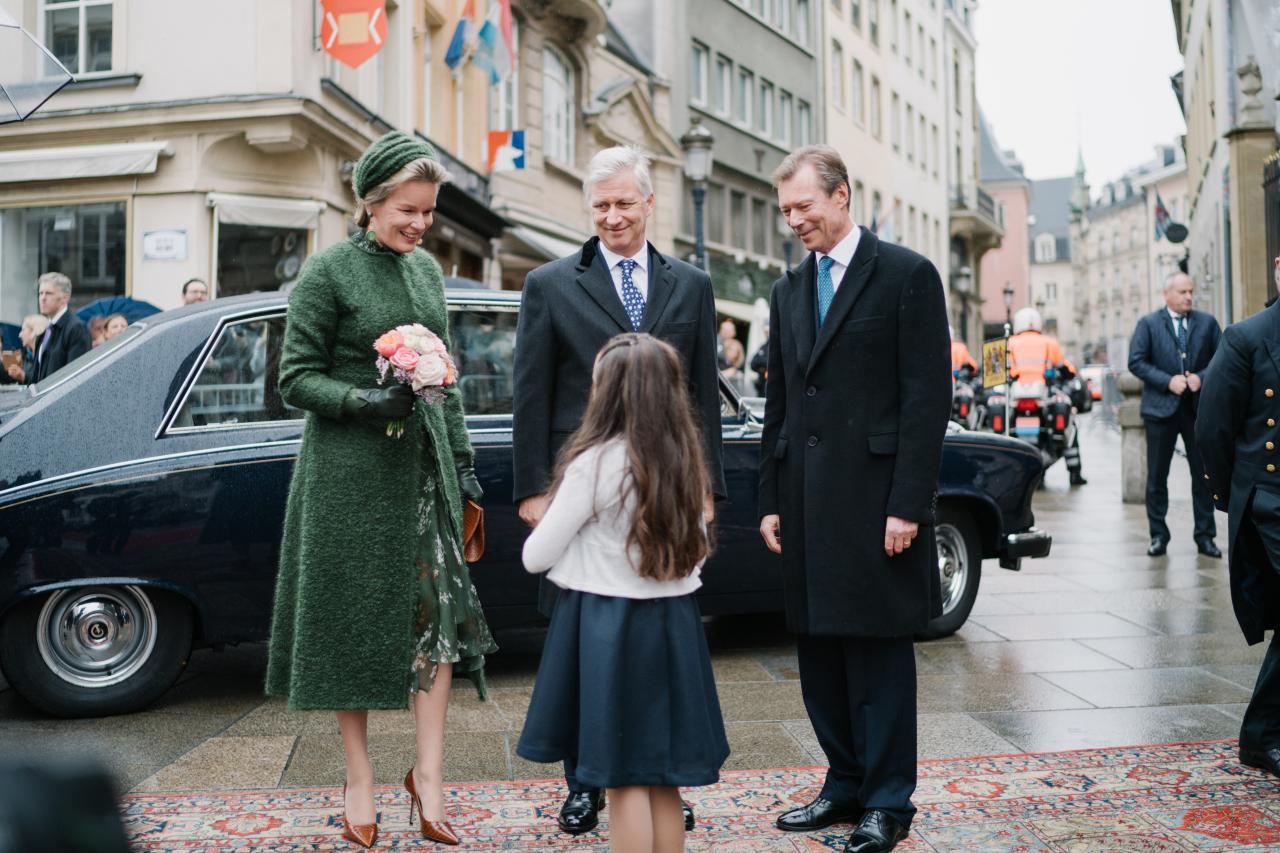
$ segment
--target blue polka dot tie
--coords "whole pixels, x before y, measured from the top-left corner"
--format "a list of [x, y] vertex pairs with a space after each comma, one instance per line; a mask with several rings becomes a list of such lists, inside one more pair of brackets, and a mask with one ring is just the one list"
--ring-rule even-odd
[[834, 296], [834, 287], [831, 270], [835, 262], [829, 255], [820, 259], [817, 283], [818, 315], [818, 325], [821, 327]]
[[622, 294], [624, 307], [632, 324], [633, 329], [638, 331], [641, 327], [645, 309], [645, 298], [636, 285], [632, 277], [632, 272], [638, 264], [634, 259], [625, 259], [619, 262], [622, 273]]

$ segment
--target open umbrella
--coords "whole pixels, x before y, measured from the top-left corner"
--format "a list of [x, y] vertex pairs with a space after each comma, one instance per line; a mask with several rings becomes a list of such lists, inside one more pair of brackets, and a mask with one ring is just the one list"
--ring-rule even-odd
[[55, 94], [73, 80], [73, 75], [33, 36], [22, 28], [12, 16], [0, 8], [0, 125], [25, 120]]
[[161, 310], [150, 303], [122, 296], [100, 298], [75, 311], [76, 315], [81, 321], [88, 323], [95, 316], [105, 316], [118, 313], [124, 315], [130, 323], [159, 312]]

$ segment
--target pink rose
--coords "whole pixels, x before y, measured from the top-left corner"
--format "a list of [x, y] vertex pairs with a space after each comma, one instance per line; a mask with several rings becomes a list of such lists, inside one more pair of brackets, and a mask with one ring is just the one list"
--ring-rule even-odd
[[407, 372], [413, 372], [418, 365], [420, 360], [418, 353], [406, 346], [401, 346], [388, 358], [392, 365]]
[[429, 353], [418, 360], [413, 375], [411, 384], [415, 392], [428, 387], [438, 387], [444, 385], [448, 375], [448, 368], [445, 360], [435, 353]]
[[390, 359], [403, 344], [403, 338], [399, 331], [393, 329], [379, 337], [373, 346], [380, 356]]

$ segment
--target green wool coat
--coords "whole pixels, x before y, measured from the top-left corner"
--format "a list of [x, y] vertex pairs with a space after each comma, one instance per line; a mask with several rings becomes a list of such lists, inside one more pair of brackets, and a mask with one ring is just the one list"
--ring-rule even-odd
[[300, 450], [289, 492], [274, 605], [266, 693], [287, 696], [291, 709], [395, 709], [407, 707], [411, 680], [418, 582], [419, 510], [425, 464], [434, 456], [456, 531], [462, 530], [462, 512], [455, 466], [474, 460], [456, 384], [438, 406], [419, 401], [401, 439], [387, 437], [384, 422], [342, 417], [343, 400], [352, 389], [377, 387], [374, 340], [397, 325], [419, 322], [448, 342], [448, 317], [440, 265], [422, 249], [403, 256], [384, 250], [371, 251], [356, 238], [328, 248], [308, 260], [291, 295], [280, 369], [280, 390], [286, 402], [307, 412]]

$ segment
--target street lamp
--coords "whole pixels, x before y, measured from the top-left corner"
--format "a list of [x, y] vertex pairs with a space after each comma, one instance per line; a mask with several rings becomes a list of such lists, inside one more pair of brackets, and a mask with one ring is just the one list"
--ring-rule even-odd
[[1007, 282], [1003, 292], [1004, 304], [1006, 308], [1006, 336], [1010, 333], [1012, 324], [1011, 311], [1015, 292], [1010, 282]]
[[779, 235], [782, 239], [783, 250], [786, 270], [790, 271], [792, 267], [793, 251], [793, 246], [792, 237], [794, 233], [787, 221], [786, 217], [779, 215], [777, 222], [777, 230]]
[[679, 140], [685, 154], [684, 173], [692, 185], [695, 221], [695, 257], [697, 266], [706, 272], [708, 268], [704, 237], [703, 209], [706, 192], [706, 183], [712, 168], [714, 139], [711, 131], [702, 125], [700, 116], [694, 115], [689, 129]]

